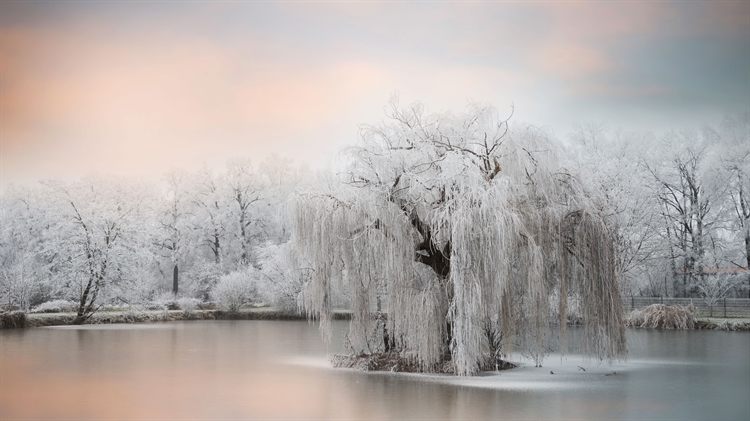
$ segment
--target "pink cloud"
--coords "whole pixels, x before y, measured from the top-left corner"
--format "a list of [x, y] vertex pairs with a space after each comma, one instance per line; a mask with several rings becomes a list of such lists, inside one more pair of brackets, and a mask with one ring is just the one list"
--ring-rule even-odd
[[2, 28], [2, 126], [3, 171], [7, 174], [48, 170], [55, 172], [75, 172], [75, 163], [97, 171], [126, 173], [159, 172], [186, 162], [196, 166], [202, 159], [234, 153], [261, 156], [270, 153], [276, 146], [269, 143], [304, 137], [340, 117], [357, 98], [383, 83], [383, 71], [371, 63], [352, 61], [321, 63], [291, 60], [271, 54], [272, 46], [256, 44], [250, 41], [238, 46], [220, 46], [205, 40], [155, 32], [127, 39], [102, 39], [100, 29], [92, 26], [79, 31], [61, 34], [35, 28], [21, 27]]

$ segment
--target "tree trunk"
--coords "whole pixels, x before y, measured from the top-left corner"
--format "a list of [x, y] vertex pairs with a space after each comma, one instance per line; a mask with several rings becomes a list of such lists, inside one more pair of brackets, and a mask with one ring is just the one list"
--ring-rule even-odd
[[213, 244], [212, 248], [214, 255], [215, 259], [215, 263], [218, 264], [220, 263], [220, 242], [218, 233], [214, 233], [213, 237]]
[[744, 241], [745, 242], [746, 260], [746, 267], [750, 272], [750, 231], [749, 229], [746, 233]]
[[177, 295], [178, 291], [178, 265], [176, 264], [174, 265], [173, 274], [173, 294]]
[[76, 316], [72, 323], [72, 324], [79, 325], [83, 323], [88, 317], [86, 314], [87, 307], [91, 307], [87, 303], [93, 282], [90, 278], [80, 298]]

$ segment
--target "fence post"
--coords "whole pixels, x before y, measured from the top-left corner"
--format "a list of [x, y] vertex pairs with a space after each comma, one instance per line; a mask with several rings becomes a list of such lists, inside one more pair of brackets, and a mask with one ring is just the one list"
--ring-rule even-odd
[[724, 314], [724, 318], [728, 317], [727, 316], [726, 309], [726, 298], [725, 296], [723, 300]]
[[634, 310], [634, 297], [635, 296], [631, 295], [631, 310]]

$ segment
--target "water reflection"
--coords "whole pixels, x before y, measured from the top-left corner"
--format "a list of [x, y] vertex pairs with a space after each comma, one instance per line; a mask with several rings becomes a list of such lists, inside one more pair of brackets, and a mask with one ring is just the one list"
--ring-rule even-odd
[[340, 351], [344, 324], [338, 322], [331, 346], [322, 343], [316, 327], [305, 322], [271, 321], [199, 321], [193, 322], [144, 325], [95, 326], [73, 329], [35, 329], [0, 332], [1, 348], [0, 419], [453, 419], [625, 419], [750, 419], [750, 334], [722, 332], [629, 331], [630, 361], [611, 367], [581, 360], [578, 356], [551, 356], [544, 368], [536, 369], [532, 365], [491, 376], [462, 379], [448, 377], [365, 373], [327, 368], [326, 353]]

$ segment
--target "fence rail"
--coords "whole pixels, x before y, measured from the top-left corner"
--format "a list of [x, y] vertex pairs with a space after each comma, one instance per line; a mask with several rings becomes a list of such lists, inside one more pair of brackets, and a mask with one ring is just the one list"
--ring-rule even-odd
[[686, 306], [692, 303], [696, 309], [697, 313], [699, 317], [750, 317], [750, 298], [721, 298], [712, 303], [707, 302], [704, 298], [678, 298], [656, 297], [638, 297], [633, 296], [626, 297], [623, 303], [627, 311], [643, 308], [653, 304], [660, 304], [673, 305], [677, 304]]

